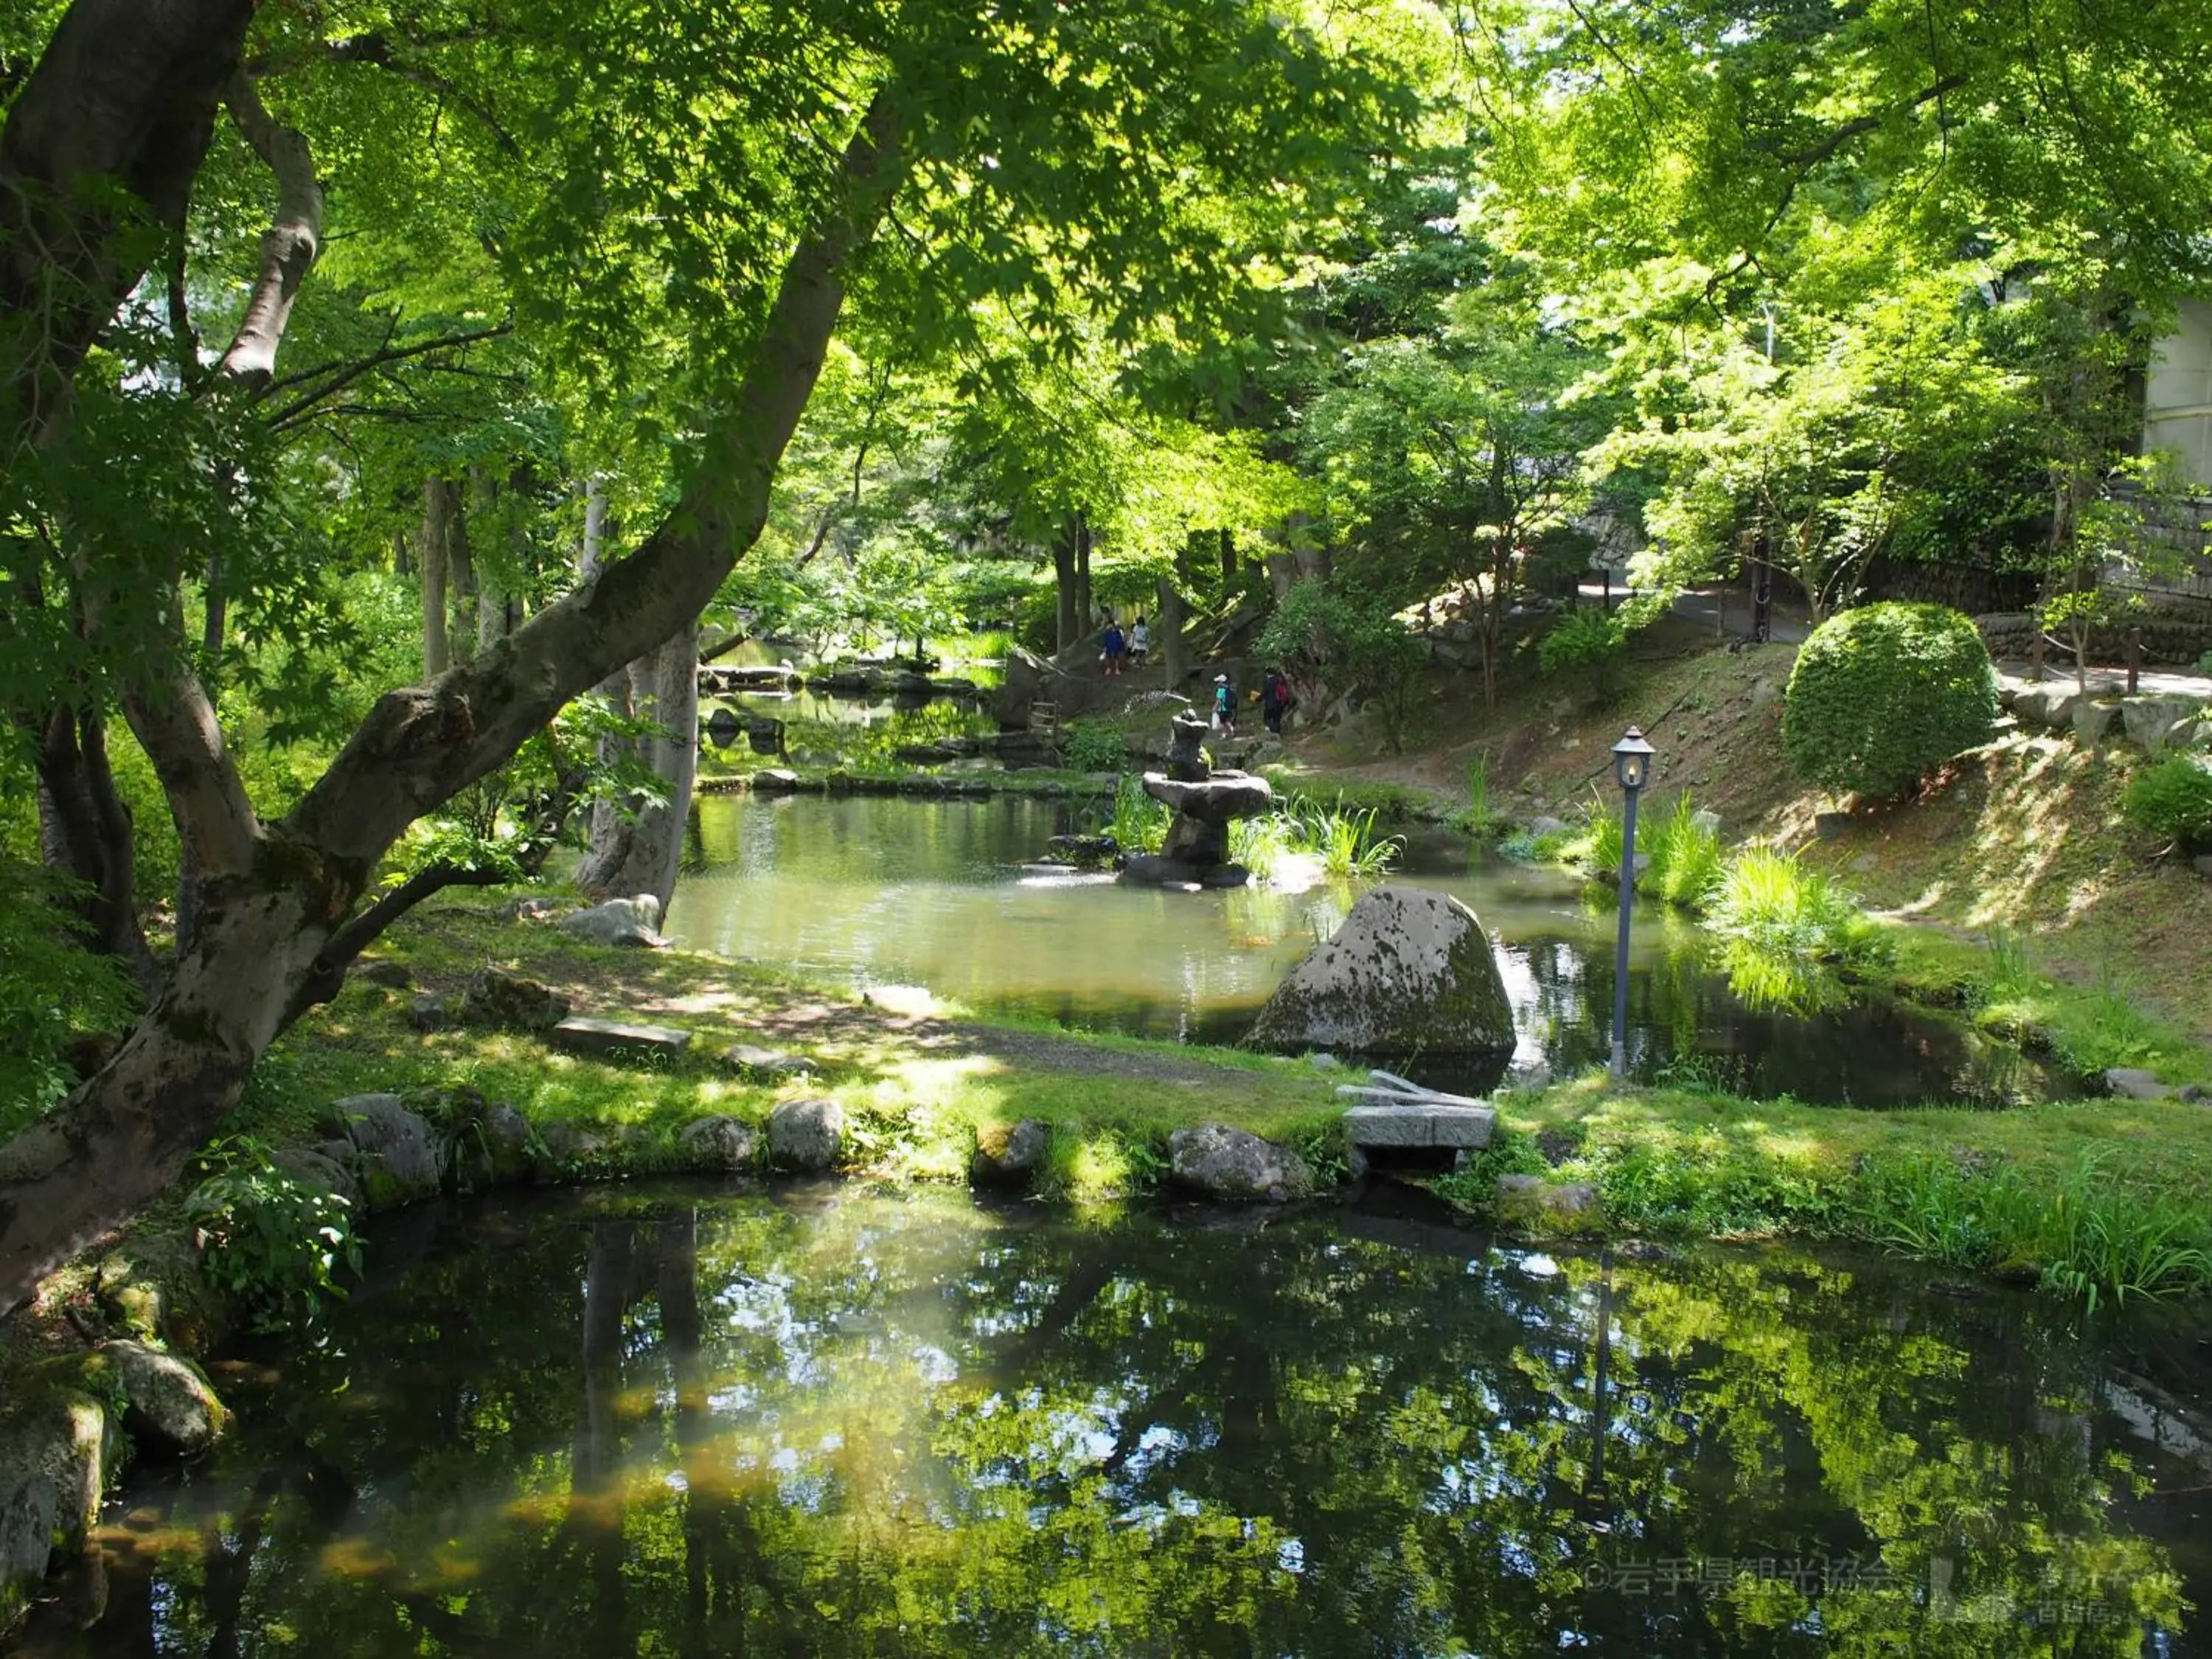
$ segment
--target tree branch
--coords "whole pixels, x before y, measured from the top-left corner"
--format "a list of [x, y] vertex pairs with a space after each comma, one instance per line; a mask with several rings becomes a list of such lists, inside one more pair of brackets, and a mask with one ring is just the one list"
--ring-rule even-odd
[[131, 728], [152, 763], [167, 793], [179, 835], [197, 859], [197, 868], [204, 878], [241, 875], [252, 866], [261, 828], [225, 744], [213, 708], [197, 677], [181, 666], [154, 696], [137, 690], [125, 696], [125, 708]]
[[878, 223], [900, 173], [897, 122], [891, 88], [879, 89], [848, 144], [830, 204], [794, 247], [750, 365], [732, 398], [709, 416], [702, 459], [672, 509], [631, 556], [612, 564], [478, 658], [429, 684], [387, 693], [287, 822], [289, 831], [337, 858], [369, 866], [410, 822], [497, 767], [568, 701], [672, 636], [702, 611], [741, 553], [758, 539], [777, 465], [814, 388], [845, 294], [845, 268]]
[[486, 340], [505, 337], [513, 331], [513, 324], [507, 322], [400, 346], [389, 346], [351, 363], [322, 365], [271, 381], [258, 390], [258, 399], [264, 400], [276, 392], [327, 375], [333, 377], [325, 385], [301, 395], [267, 419], [274, 428], [289, 424], [317, 403], [333, 395], [363, 375], [394, 363], [441, 350], [458, 349]]
[[236, 335], [216, 370], [217, 382], [252, 391], [266, 386], [273, 378], [278, 348], [299, 288], [319, 252], [324, 196], [307, 143], [301, 132], [274, 119], [262, 103], [252, 79], [242, 70], [232, 76], [225, 99], [240, 131], [275, 175], [279, 191], [276, 210], [260, 245], [260, 267]]
[[[322, 55], [334, 62], [380, 68], [460, 107], [481, 124], [507, 155], [519, 159], [522, 153], [520, 145], [503, 128], [486, 106], [446, 77], [398, 56], [389, 36], [372, 33], [321, 44]], [[456, 43], [479, 37], [481, 31], [459, 32], [412, 44], [428, 45]]]

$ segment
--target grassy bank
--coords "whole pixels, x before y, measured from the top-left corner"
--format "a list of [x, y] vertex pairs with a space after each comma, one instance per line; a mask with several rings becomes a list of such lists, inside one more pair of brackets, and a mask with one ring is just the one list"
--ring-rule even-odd
[[[973, 1149], [1027, 1119], [1051, 1130], [1051, 1161], [1042, 1190], [1078, 1202], [1099, 1202], [1150, 1187], [1164, 1164], [1167, 1136], [1176, 1128], [1212, 1119], [1309, 1150], [1326, 1169], [1333, 1157], [1334, 1102], [1329, 1082], [1301, 1063], [1122, 1038], [1075, 1036], [1018, 1023], [957, 1017], [917, 992], [884, 990], [869, 994], [686, 952], [622, 951], [580, 945], [549, 924], [507, 921], [495, 907], [452, 903], [427, 908], [386, 936], [373, 976], [357, 974], [337, 1002], [295, 1028], [268, 1054], [227, 1129], [276, 1143], [313, 1139], [316, 1121], [334, 1098], [380, 1091], [422, 1099], [460, 1088], [516, 1106], [542, 1137], [565, 1125], [619, 1133], [616, 1173], [647, 1173], [676, 1162], [676, 1133], [696, 1117], [720, 1114], [759, 1125], [782, 1099], [826, 1097], [844, 1107], [857, 1167], [890, 1178], [964, 1180]], [[407, 1017], [417, 994], [454, 995], [486, 962], [523, 974], [568, 996], [577, 1012], [639, 1019], [691, 1032], [690, 1050], [676, 1060], [630, 1064], [556, 1054], [532, 1035], [459, 1027], [418, 1032]], [[774, 1052], [805, 1067], [783, 1076], [725, 1057], [738, 1044]]]
[[2195, 1295], [2212, 1290], [2212, 1214], [2203, 1200], [2212, 1170], [2212, 1112], [2176, 1101], [2094, 1100], [1994, 1112], [1946, 1109], [1880, 1112], [1741, 1098], [1716, 1091], [1623, 1087], [1597, 1076], [1501, 1100], [1501, 1134], [1473, 1170], [1438, 1182], [1445, 1196], [1474, 1213], [1491, 1213], [1497, 1176], [1518, 1172], [1592, 1186], [1599, 1204], [1594, 1214], [1534, 1218], [1533, 1228], [1602, 1235], [1687, 1237], [1793, 1236], [1867, 1242], [1948, 1267], [2037, 1279], [2057, 1292], [2094, 1303]]

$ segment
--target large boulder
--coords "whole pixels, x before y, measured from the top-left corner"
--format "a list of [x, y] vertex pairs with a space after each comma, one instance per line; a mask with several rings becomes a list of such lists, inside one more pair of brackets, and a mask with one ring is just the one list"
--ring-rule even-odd
[[133, 1340], [103, 1342], [98, 1352], [111, 1366], [126, 1406], [125, 1425], [143, 1446], [175, 1455], [191, 1456], [207, 1449], [222, 1434], [228, 1415], [203, 1373], [191, 1361]]
[[991, 713], [1002, 726], [1017, 727], [1027, 725], [1031, 704], [1042, 696], [1050, 700], [1052, 694], [1048, 688], [1060, 676], [1050, 664], [1023, 648], [1010, 646], [1006, 653], [1001, 682], [993, 694]]
[[1270, 998], [1245, 1042], [1250, 1047], [1293, 1054], [1317, 1048], [1376, 1054], [1490, 1052], [1511, 1047], [1515, 1040], [1512, 1011], [1482, 926], [1473, 912], [1454, 897], [1419, 889], [1393, 885], [1376, 889], [1359, 899], [1336, 934], [1305, 956]]
[[1043, 1165], [1050, 1147], [1050, 1131], [1043, 1122], [1024, 1119], [1009, 1127], [997, 1127], [979, 1134], [970, 1164], [970, 1178], [977, 1186], [1026, 1186]]
[[657, 931], [662, 911], [659, 899], [652, 894], [641, 894], [631, 897], [610, 899], [598, 905], [562, 916], [556, 924], [562, 932], [581, 941], [603, 946], [655, 948], [666, 943]]
[[373, 1211], [388, 1209], [436, 1195], [441, 1188], [444, 1161], [435, 1131], [424, 1117], [407, 1109], [398, 1096], [386, 1093], [346, 1097], [333, 1103], [325, 1114], [325, 1127], [345, 1140], [357, 1155], [353, 1161], [366, 1207]]
[[778, 1167], [814, 1174], [836, 1168], [842, 1151], [843, 1117], [841, 1105], [828, 1099], [807, 1099], [781, 1103], [770, 1114], [768, 1139], [771, 1160]]
[[2023, 724], [2050, 731], [2068, 731], [2073, 727], [2075, 709], [2082, 699], [2079, 688], [2072, 681], [2047, 681], [2019, 686], [2012, 694], [2011, 710]]
[[1313, 1187], [1310, 1171], [1297, 1153], [1249, 1133], [1220, 1123], [1207, 1123], [1176, 1131], [1170, 1136], [1170, 1178], [1176, 1186], [1209, 1198], [1225, 1200], [1282, 1202], [1307, 1194]]
[[2121, 718], [2127, 740], [2154, 756], [2170, 748], [2185, 747], [2194, 736], [2196, 721], [2203, 711], [2203, 703], [2197, 698], [2173, 694], [2145, 694], [2122, 698]]

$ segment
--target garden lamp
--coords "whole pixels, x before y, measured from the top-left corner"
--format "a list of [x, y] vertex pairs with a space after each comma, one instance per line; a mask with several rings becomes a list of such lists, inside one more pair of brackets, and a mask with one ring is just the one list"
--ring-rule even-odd
[[1636, 872], [1636, 833], [1638, 796], [1650, 780], [1654, 747], [1633, 725], [1613, 748], [1615, 776], [1625, 799], [1610, 1073], [1615, 1080], [1624, 1080], [1626, 1074], [1626, 1030], [1629, 945]]

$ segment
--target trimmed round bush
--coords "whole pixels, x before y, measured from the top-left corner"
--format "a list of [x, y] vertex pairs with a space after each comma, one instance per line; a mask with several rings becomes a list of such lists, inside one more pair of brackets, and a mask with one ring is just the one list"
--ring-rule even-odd
[[1786, 693], [1783, 737], [1790, 763], [1802, 777], [1834, 790], [1885, 799], [1911, 790], [1933, 767], [1987, 741], [1999, 708], [1996, 678], [1985, 646], [1971, 620], [1958, 611], [1931, 604], [1880, 603], [1842, 612], [1816, 629], [1800, 651]]

